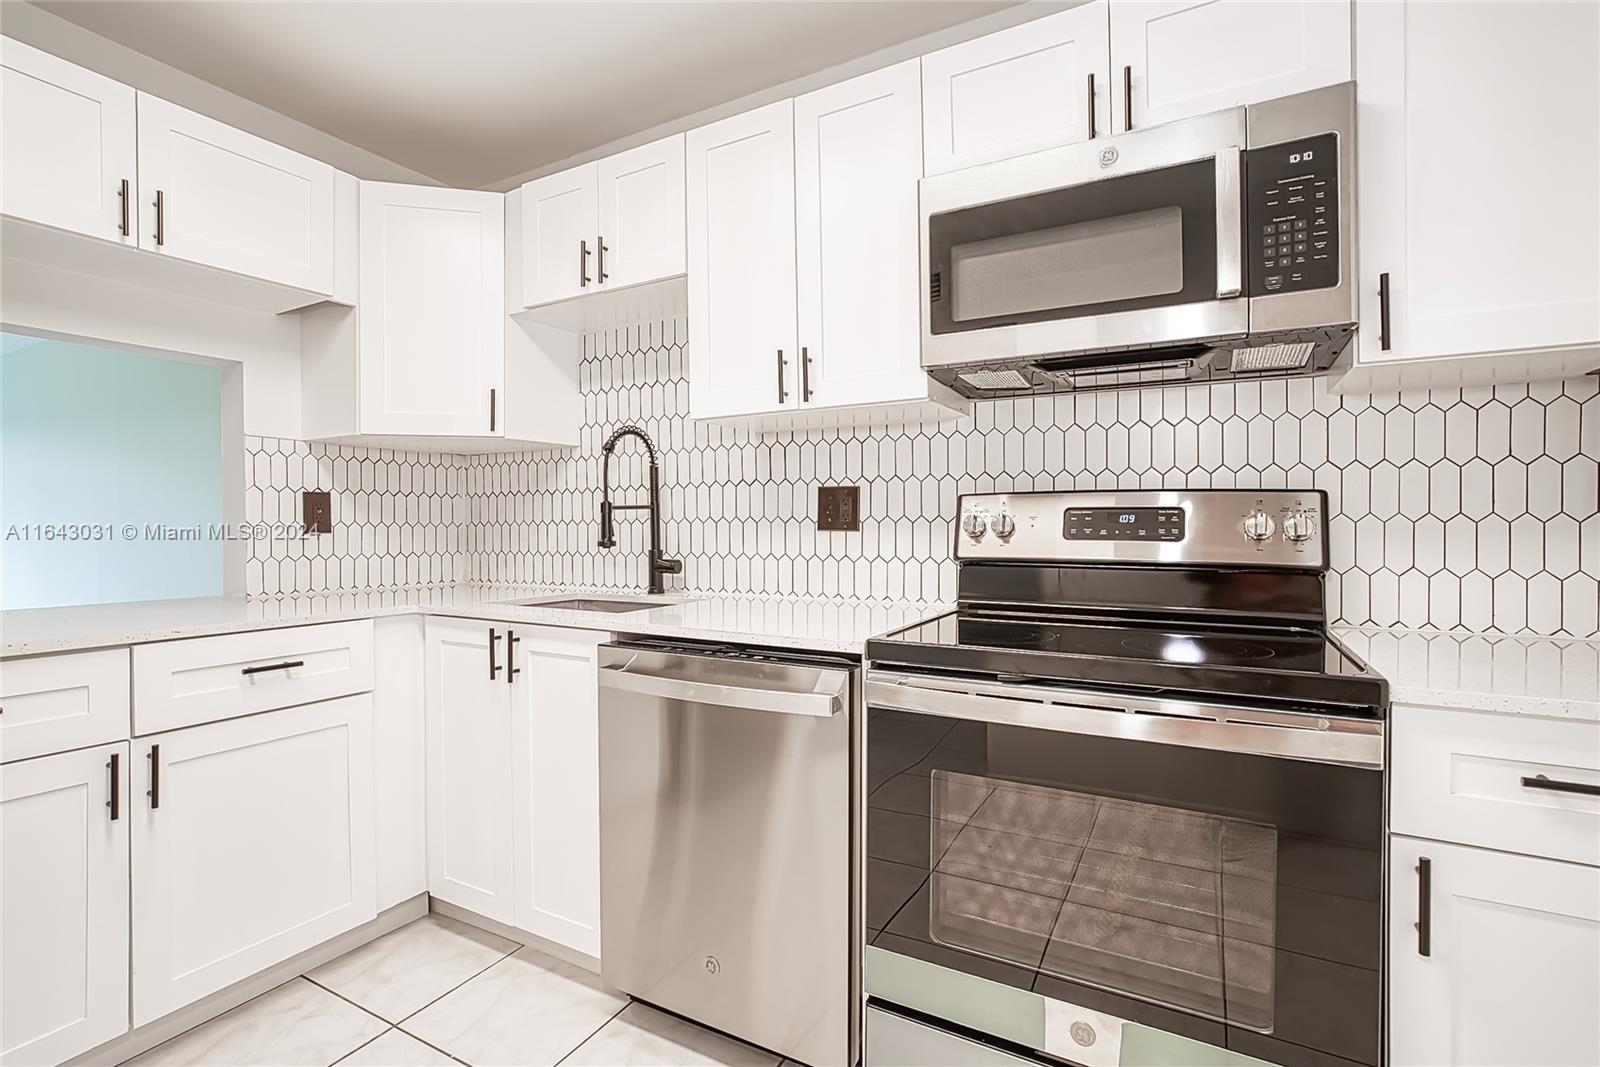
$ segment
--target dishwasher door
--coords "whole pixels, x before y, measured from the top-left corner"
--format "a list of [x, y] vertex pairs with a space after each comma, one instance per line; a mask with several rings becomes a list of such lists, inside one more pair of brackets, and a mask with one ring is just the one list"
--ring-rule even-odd
[[851, 661], [616, 643], [599, 648], [601, 797], [602, 975], [609, 984], [639, 998], [807, 1064], [854, 1064], [858, 1050], [860, 1000], [855, 857], [859, 844], [852, 826], [858, 723], [858, 670]]

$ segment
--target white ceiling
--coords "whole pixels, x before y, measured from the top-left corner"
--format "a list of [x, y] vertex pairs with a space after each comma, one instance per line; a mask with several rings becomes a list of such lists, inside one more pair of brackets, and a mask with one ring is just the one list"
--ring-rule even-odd
[[158, 0], [43, 0], [36, 6], [134, 50], [448, 185], [483, 188], [604, 144], [1003, 8], [1016, 0], [902, 0], [898, 2], [492, 2], [266, 2], [251, 0], [205, 3]]

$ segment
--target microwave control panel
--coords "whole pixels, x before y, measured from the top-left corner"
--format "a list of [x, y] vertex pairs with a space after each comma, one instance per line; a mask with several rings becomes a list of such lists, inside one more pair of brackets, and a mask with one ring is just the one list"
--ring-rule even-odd
[[1246, 235], [1245, 240], [1248, 294], [1254, 296], [1333, 287], [1339, 284], [1338, 152], [1337, 135], [1329, 134], [1248, 150], [1245, 154]]

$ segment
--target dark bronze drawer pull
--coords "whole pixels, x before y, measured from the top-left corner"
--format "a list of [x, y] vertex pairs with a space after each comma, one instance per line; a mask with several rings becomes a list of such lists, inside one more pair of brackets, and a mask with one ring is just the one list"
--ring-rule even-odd
[[281, 670], [287, 670], [304, 666], [304, 660], [294, 660], [265, 665], [254, 666], [241, 669], [241, 674], [246, 676]]
[[110, 796], [107, 805], [110, 810], [110, 821], [117, 821], [120, 817], [120, 753], [111, 753], [108, 764], [110, 775]]
[[514, 630], [507, 629], [507, 684], [512, 684], [517, 674], [521, 673], [521, 669], [516, 666], [516, 660], [515, 645], [521, 640], [515, 634]]
[[150, 788], [146, 791], [150, 801], [150, 810], [157, 810], [160, 806], [160, 744], [154, 744], [147, 755], [150, 765]]
[[490, 628], [488, 649], [489, 659], [489, 677], [491, 681], [495, 680], [500, 669], [497, 663], [497, 648], [500, 637], [495, 628]]
[[1414, 924], [1417, 931], [1417, 953], [1425, 958], [1431, 956], [1431, 860], [1426, 857], [1419, 857], [1416, 869], [1418, 876], [1418, 921]]
[[1594, 796], [1600, 796], [1600, 785], [1551, 779], [1541, 774], [1531, 777], [1525, 776], [1521, 778], [1521, 785], [1527, 788]]

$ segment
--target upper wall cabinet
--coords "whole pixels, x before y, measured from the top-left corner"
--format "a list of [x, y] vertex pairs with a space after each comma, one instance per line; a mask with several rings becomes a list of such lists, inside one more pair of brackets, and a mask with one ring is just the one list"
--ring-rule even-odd
[[5, 215], [132, 246], [138, 244], [133, 219], [138, 194], [134, 89], [8, 38], [0, 38], [0, 100], [3, 104], [3, 145], [0, 151], [0, 209]]
[[333, 293], [335, 171], [332, 167], [141, 92], [138, 102], [139, 165], [141, 182], [141, 246], [169, 256], [318, 293]]
[[1095, 137], [1110, 127], [1108, 0], [1096, 1], [935, 52], [922, 58], [925, 172], [929, 176]]
[[[521, 189], [523, 275], [522, 306], [536, 310], [580, 297], [614, 293], [683, 276], [685, 271], [684, 136], [680, 134], [524, 184]], [[568, 308], [529, 315], [534, 320], [586, 326], [580, 312]], [[620, 308], [631, 304], [627, 297], [603, 302]]]
[[[1600, 38], [1600, 8], [1594, 4], [1554, 2], [1447, 4], [1370, 2], [1356, 10], [1361, 296], [1358, 367], [1391, 367], [1401, 384], [1471, 379], [1471, 366], [1529, 377], [1576, 375], [1600, 364], [1600, 195], [1600, 67], [1595, 62], [1595, 41]], [[1477, 356], [1516, 352], [1517, 369]], [[1440, 357], [1473, 356], [1440, 367]]]
[[1125, 131], [1287, 95], [1351, 79], [1351, 0], [1146, 0], [1112, 0], [1110, 7], [1111, 72], [1114, 83], [1113, 130]]

